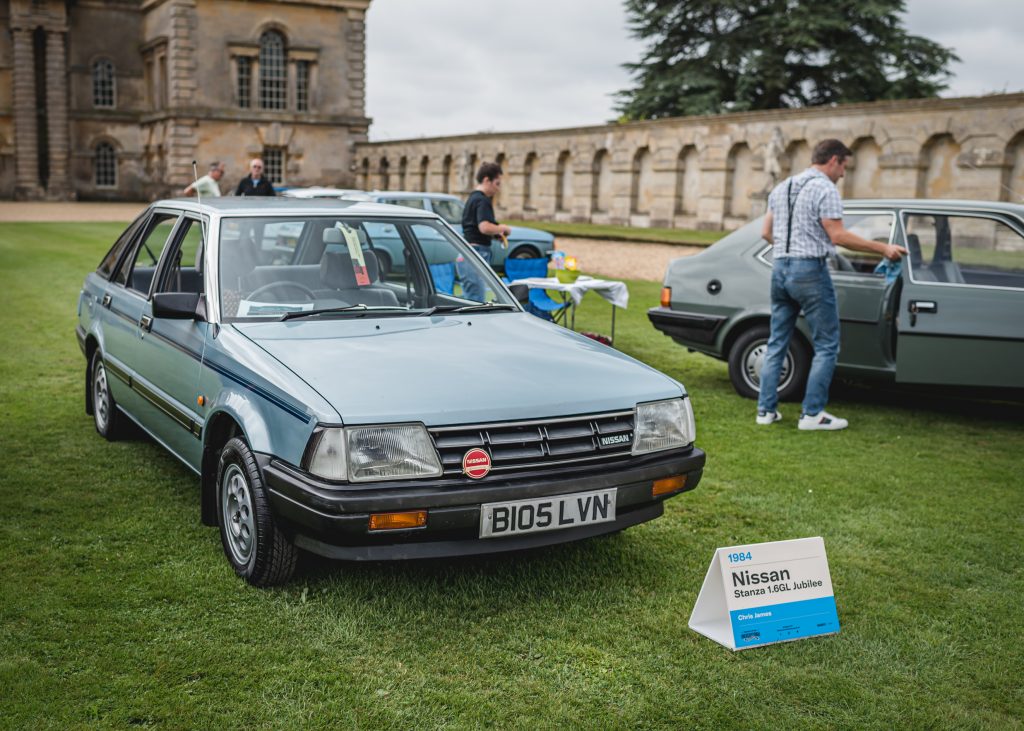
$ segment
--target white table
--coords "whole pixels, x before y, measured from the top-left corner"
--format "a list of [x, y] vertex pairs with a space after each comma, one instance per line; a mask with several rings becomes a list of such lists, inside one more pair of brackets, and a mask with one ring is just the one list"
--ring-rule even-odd
[[626, 284], [621, 281], [598, 279], [585, 275], [581, 275], [573, 282], [563, 282], [554, 277], [539, 277], [525, 278], [512, 281], [509, 285], [525, 285], [531, 289], [539, 289], [557, 291], [571, 299], [573, 308], [571, 325], [571, 329], [575, 330], [575, 307], [579, 305], [584, 295], [589, 291], [594, 291], [612, 304], [611, 339], [614, 343], [615, 319], [615, 311], [617, 307], [627, 308], [629, 296]]

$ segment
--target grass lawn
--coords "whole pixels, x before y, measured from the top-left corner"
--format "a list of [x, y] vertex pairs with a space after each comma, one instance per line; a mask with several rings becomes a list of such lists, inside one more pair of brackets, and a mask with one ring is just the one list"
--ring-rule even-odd
[[715, 231], [661, 228], [639, 228], [627, 226], [594, 224], [588, 223], [571, 223], [551, 221], [508, 221], [509, 224], [545, 230], [558, 236], [674, 244], [701, 246], [709, 246], [730, 233], [726, 231]]
[[[630, 282], [631, 305], [616, 322], [619, 348], [685, 382], [694, 397], [700, 445], [709, 455], [700, 488], [668, 502], [665, 517], [608, 538], [505, 557], [398, 564], [356, 565], [311, 560], [285, 588], [261, 592], [236, 579], [223, 556], [217, 531], [199, 525], [198, 480], [160, 447], [142, 437], [110, 445], [98, 437], [82, 407], [84, 362], [74, 336], [76, 298], [84, 274], [95, 266], [121, 227], [103, 224], [9, 224], [0, 226], [0, 289], [7, 293], [2, 319], [6, 346], [0, 354], [0, 446], [0, 727], [18, 729], [101, 727], [230, 728], [553, 728], [1020, 728], [1024, 717], [1024, 615], [1023, 426], [1019, 408], [853, 387], [835, 390], [832, 407], [853, 424], [843, 433], [801, 433], [794, 428], [798, 407], [790, 404], [780, 426], [755, 428], [753, 404], [734, 395], [723, 364], [678, 347], [651, 327], [644, 311], [658, 301], [659, 282]], [[825, 538], [842, 628], [839, 635], [734, 654], [687, 629], [687, 621], [715, 547], [818, 535]], [[608, 332], [609, 304], [591, 294], [578, 314], [577, 327]]]

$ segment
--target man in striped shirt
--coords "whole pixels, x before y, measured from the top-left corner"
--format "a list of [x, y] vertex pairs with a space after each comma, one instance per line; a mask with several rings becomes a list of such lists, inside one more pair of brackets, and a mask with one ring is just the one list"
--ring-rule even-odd
[[839, 350], [839, 316], [835, 292], [827, 260], [835, 254], [835, 244], [858, 251], [874, 252], [892, 261], [899, 260], [906, 251], [903, 247], [868, 240], [844, 228], [842, 205], [836, 184], [843, 176], [852, 152], [839, 140], [827, 139], [815, 145], [810, 168], [781, 182], [770, 194], [762, 234], [773, 246], [773, 269], [771, 281], [771, 320], [769, 341], [760, 377], [760, 391], [756, 424], [768, 425], [780, 420], [777, 390], [782, 366], [798, 316], [802, 311], [812, 334], [814, 354], [809, 373], [798, 428], [802, 430], [838, 430], [848, 427], [848, 421], [832, 415], [824, 410]]

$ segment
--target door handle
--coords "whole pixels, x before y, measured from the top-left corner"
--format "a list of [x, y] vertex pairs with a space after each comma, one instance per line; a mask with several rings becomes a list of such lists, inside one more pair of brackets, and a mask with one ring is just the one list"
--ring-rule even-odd
[[142, 315], [140, 319], [140, 327], [147, 332], [151, 330], [153, 317], [147, 315]]
[[929, 301], [911, 300], [909, 303], [909, 311], [914, 314], [929, 313], [937, 313], [937, 303], [933, 301]]
[[101, 303], [102, 306], [108, 309], [110, 308], [112, 299], [111, 295], [109, 293], [105, 293], [102, 298]]

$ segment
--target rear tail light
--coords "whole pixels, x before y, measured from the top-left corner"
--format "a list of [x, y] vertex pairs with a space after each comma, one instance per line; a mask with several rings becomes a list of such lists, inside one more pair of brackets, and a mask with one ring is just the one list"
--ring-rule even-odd
[[671, 287], [663, 287], [661, 291], [660, 305], [666, 308], [670, 306], [671, 298]]

